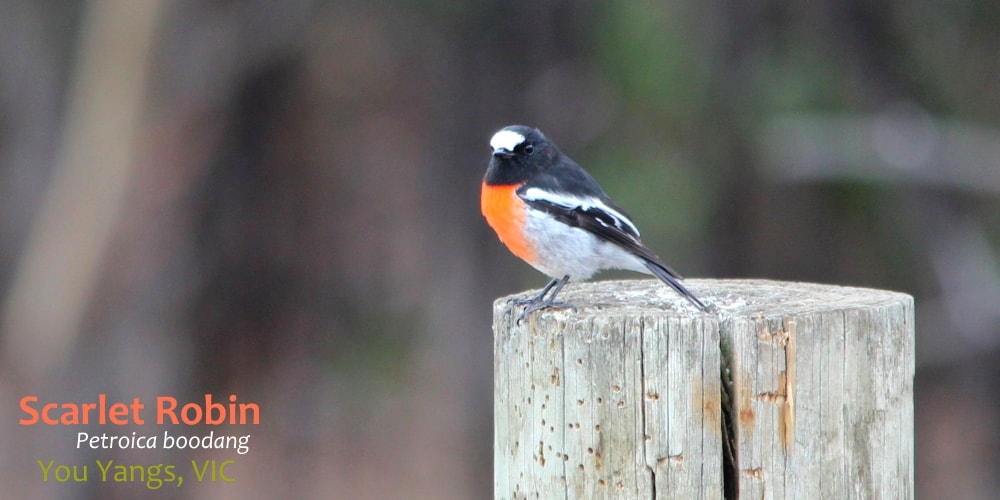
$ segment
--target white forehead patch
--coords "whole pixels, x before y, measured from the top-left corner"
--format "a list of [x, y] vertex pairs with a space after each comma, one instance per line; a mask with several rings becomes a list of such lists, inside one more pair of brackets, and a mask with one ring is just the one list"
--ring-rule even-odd
[[505, 150], [509, 152], [514, 150], [516, 146], [522, 144], [525, 140], [525, 136], [510, 130], [504, 129], [495, 133], [489, 142], [494, 152], [495, 151]]

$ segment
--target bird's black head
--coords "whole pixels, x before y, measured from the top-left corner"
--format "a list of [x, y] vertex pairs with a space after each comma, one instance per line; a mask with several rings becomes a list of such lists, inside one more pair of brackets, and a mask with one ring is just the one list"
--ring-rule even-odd
[[490, 141], [492, 155], [485, 179], [492, 184], [512, 184], [521, 182], [536, 173], [543, 171], [555, 162], [559, 155], [558, 149], [537, 129], [521, 125], [511, 125], [501, 129], [494, 134]]

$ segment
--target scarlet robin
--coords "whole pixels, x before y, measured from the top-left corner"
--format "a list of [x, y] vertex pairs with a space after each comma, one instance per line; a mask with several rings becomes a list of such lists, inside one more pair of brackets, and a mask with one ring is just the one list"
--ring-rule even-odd
[[526, 306], [520, 317], [537, 310], [552, 307], [572, 307], [565, 303], [555, 301], [555, 297], [570, 279], [585, 280], [604, 269], [622, 269], [655, 275], [701, 311], [707, 311], [706, 306], [682, 284], [680, 275], [664, 263], [640, 241], [639, 231], [623, 210], [609, 198], [590, 174], [562, 152], [536, 128], [513, 124], [497, 131], [490, 140], [492, 155], [482, 184], [481, 209], [488, 223], [511, 252], [552, 279], [536, 297], [517, 301]]

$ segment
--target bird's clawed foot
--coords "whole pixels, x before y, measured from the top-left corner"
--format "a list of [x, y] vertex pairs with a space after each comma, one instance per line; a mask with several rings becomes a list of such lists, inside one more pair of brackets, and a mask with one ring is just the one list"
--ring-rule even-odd
[[550, 300], [517, 299], [513, 302], [517, 305], [525, 305], [524, 309], [518, 317], [517, 322], [519, 323], [530, 314], [533, 312], [545, 309], [554, 308], [571, 308], [576, 307], [571, 304], [564, 302], [558, 302]]
[[[519, 306], [524, 304], [525, 308], [519, 316], [516, 323], [519, 323], [532, 312], [549, 308], [573, 308], [574, 306], [568, 303], [554, 301], [556, 296], [569, 279], [568, 274], [560, 279], [555, 277], [544, 287], [540, 293], [533, 297], [528, 299], [518, 298], [512, 299], [512, 303]], [[547, 299], [544, 296], [549, 295]], [[553, 293], [549, 294], [550, 290]]]

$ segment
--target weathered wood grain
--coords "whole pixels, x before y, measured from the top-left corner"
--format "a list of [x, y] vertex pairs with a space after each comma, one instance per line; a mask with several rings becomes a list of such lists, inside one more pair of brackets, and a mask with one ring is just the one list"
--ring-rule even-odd
[[[694, 293], [716, 306], [710, 315], [696, 311], [656, 280], [570, 284], [560, 297], [578, 307], [538, 312], [518, 324], [519, 309], [502, 297], [494, 306], [495, 376], [495, 498], [722, 498], [725, 467], [735, 482], [727, 489], [745, 498], [913, 498], [913, 301], [905, 294], [867, 289], [756, 280], [687, 280]], [[723, 413], [732, 414], [736, 460], [723, 460]], [[724, 365], [731, 377], [730, 407], [723, 408], [721, 385]]]

